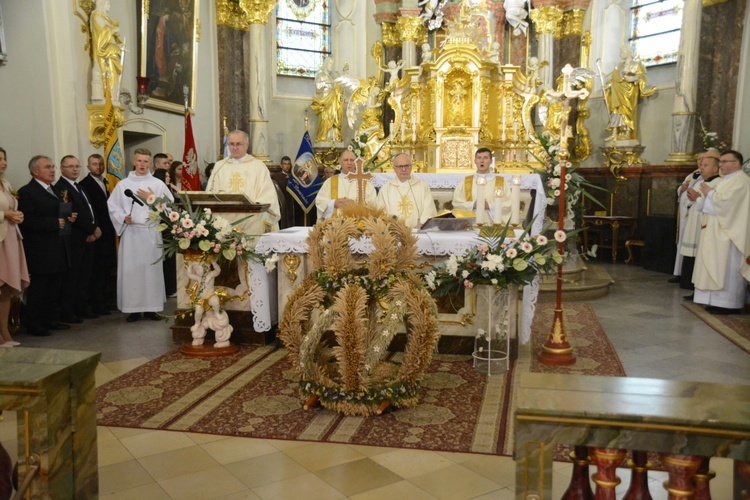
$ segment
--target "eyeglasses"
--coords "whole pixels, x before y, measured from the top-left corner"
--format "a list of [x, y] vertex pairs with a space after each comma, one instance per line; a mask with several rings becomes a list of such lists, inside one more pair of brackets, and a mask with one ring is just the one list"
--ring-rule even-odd
[[397, 169], [408, 169], [412, 167], [411, 163], [406, 165], [394, 165], [394, 168]]
[[731, 159], [733, 160], [720, 160], [719, 163], [722, 164], [729, 164], [733, 163], [738, 162], [740, 161], [736, 159]]

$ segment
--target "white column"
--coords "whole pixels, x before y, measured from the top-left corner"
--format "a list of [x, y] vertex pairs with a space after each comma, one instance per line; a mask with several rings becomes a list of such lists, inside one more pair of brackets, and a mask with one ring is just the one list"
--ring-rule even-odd
[[554, 63], [554, 43], [553, 34], [544, 33], [538, 35], [538, 49], [537, 56], [540, 63], [546, 61], [548, 65], [541, 67], [538, 72], [539, 79], [549, 88], [554, 89], [554, 77], [553, 73]]
[[249, 77], [250, 135], [251, 139], [250, 150], [252, 155], [265, 162], [271, 161], [268, 155], [268, 126], [266, 100], [266, 89], [265, 82], [270, 81], [271, 77], [268, 72], [268, 66], [266, 62], [266, 48], [264, 32], [266, 24], [254, 24], [250, 24], [249, 33], [250, 52]]
[[404, 62], [404, 68], [408, 68], [416, 66], [417, 62], [416, 42], [423, 33], [424, 30], [422, 20], [419, 16], [420, 8], [402, 8], [399, 10], [400, 16], [397, 20], [397, 28], [401, 36], [402, 42], [402, 58]]
[[693, 144], [696, 126], [696, 102], [699, 65], [699, 57], [701, 18], [702, 4], [701, 0], [685, 0], [681, 36], [676, 73], [676, 80], [675, 97], [672, 118], [672, 149], [665, 162], [693, 162]]
[[555, 5], [550, 5], [545, 2], [538, 0], [533, 3], [535, 8], [531, 10], [530, 15], [531, 19], [534, 24], [537, 34], [538, 46], [537, 56], [540, 63], [544, 62], [548, 62], [548, 66], [540, 68], [538, 75], [542, 83], [554, 89], [554, 36], [555, 32], [560, 30], [560, 24], [563, 14], [561, 9]]

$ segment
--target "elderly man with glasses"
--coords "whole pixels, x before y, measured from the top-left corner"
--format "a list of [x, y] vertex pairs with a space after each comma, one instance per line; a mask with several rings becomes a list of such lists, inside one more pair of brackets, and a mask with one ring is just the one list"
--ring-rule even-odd
[[[267, 212], [253, 215], [248, 219], [239, 224], [238, 228], [249, 234], [258, 234], [278, 230], [281, 214], [278, 197], [268, 169], [264, 163], [248, 153], [249, 137], [245, 131], [236, 130], [229, 133], [227, 139], [230, 152], [230, 156], [216, 163], [213, 169], [206, 188], [206, 192], [225, 193], [244, 193], [253, 204], [270, 204]], [[246, 217], [246, 214], [241, 214], [233, 220]]]
[[750, 178], [742, 172], [743, 157], [739, 152], [731, 150], [722, 153], [719, 164], [724, 177], [723, 181], [714, 188], [707, 183], [703, 183], [700, 188], [705, 199], [702, 210], [706, 217], [702, 228], [693, 277], [695, 287], [694, 302], [707, 305], [706, 310], [713, 314], [739, 314], [747, 301], [747, 282], [750, 278]]
[[396, 177], [384, 185], [379, 191], [377, 201], [378, 205], [389, 214], [395, 216], [404, 221], [406, 225], [413, 228], [419, 227], [430, 218], [436, 215], [436, 207], [428, 185], [423, 181], [411, 175], [412, 171], [412, 163], [408, 154], [400, 153], [393, 158], [393, 165]]

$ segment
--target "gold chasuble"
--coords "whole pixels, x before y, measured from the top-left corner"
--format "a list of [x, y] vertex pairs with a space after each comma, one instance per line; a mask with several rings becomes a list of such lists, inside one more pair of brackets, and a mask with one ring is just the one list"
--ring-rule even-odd
[[395, 216], [404, 221], [407, 226], [412, 228], [419, 227], [437, 213], [429, 185], [412, 175], [408, 180], [402, 183], [396, 178], [392, 179], [381, 188], [378, 194], [378, 206], [389, 214]]
[[[230, 158], [217, 162], [206, 187], [206, 192], [225, 193], [244, 193], [253, 203], [270, 205], [268, 212], [253, 215], [248, 219], [239, 224], [237, 228], [249, 234], [258, 234], [278, 230], [278, 222], [280, 218], [280, 211], [278, 199], [275, 188], [268, 169], [264, 163], [249, 154], [238, 160]], [[247, 217], [247, 214], [224, 215], [231, 222]]]
[[[475, 211], [474, 203], [478, 195], [478, 189], [484, 189], [484, 198], [489, 206], [489, 213], [490, 217], [494, 223], [504, 223], [509, 219], [511, 206], [510, 186], [504, 182], [503, 176], [492, 174], [486, 174], [482, 176], [478, 174], [474, 174], [466, 177], [463, 183], [459, 183], [456, 187], [454, 191], [452, 203], [454, 209], [458, 209], [470, 211]], [[502, 200], [502, 221], [494, 221], [495, 216], [493, 212], [495, 193], [497, 189], [501, 190], [503, 195]], [[477, 178], [484, 177], [486, 183], [482, 186], [477, 185]]]

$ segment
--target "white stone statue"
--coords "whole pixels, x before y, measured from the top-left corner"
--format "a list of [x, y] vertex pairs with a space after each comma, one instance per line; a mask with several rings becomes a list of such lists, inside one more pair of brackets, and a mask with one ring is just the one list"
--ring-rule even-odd
[[390, 87], [393, 82], [398, 79], [398, 71], [402, 68], [404, 63], [402, 59], [398, 64], [392, 60], [388, 62], [386, 67], [380, 67], [380, 69], [388, 73], [389, 77], [386, 87]]
[[432, 61], [433, 55], [432, 50], [428, 42], [421, 45], [422, 53], [422, 61], [423, 63]]
[[423, 7], [423, 11], [420, 16], [423, 20], [423, 22], [428, 22], [433, 16], [437, 7], [439, 0], [421, 0], [418, 4], [418, 6]]
[[495, 64], [499, 64], [500, 46], [499, 42], [493, 42], [487, 55], [489, 61]]
[[210, 309], [205, 315], [202, 320], [202, 325], [204, 329], [210, 329], [214, 331], [216, 341], [214, 345], [215, 348], [228, 347], [230, 344], [229, 340], [233, 331], [233, 327], [229, 323], [229, 318], [227, 312], [221, 309], [221, 304], [219, 296], [213, 295], [208, 301]]
[[104, 85], [107, 84], [110, 89], [112, 101], [119, 104], [119, 97], [125, 44], [119, 33], [119, 23], [109, 18], [110, 0], [100, 0], [96, 2], [96, 6], [90, 17], [90, 24], [92, 63], [91, 92], [92, 102], [102, 102], [105, 98]]
[[525, 36], [528, 26], [528, 22], [525, 21], [528, 16], [527, 4], [528, 0], [504, 0], [505, 16], [508, 23], [513, 29], [513, 34], [517, 36], [523, 33]]
[[[189, 279], [199, 284], [199, 291], [198, 302], [195, 306], [194, 319], [194, 324], [191, 328], [193, 340], [192, 345], [202, 345], [208, 328], [214, 329], [209, 324], [216, 314], [215, 309], [221, 312], [219, 298], [215, 294], [215, 289], [214, 284], [215, 278], [222, 272], [219, 265], [215, 260], [211, 265], [212, 269], [205, 268], [202, 262], [193, 261], [189, 263], [187, 270], [187, 275]], [[206, 300], [211, 307], [208, 312], [205, 312], [204, 305]], [[216, 309], [212, 305], [213, 298], [219, 303]]]

